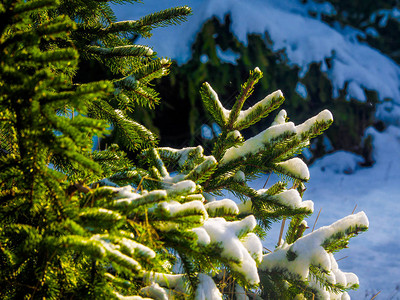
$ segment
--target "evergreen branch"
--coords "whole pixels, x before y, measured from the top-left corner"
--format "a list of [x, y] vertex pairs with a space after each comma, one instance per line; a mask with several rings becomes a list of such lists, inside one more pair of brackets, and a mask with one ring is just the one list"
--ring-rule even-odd
[[140, 81], [142, 83], [147, 83], [154, 79], [159, 78], [168, 74], [168, 69], [171, 65], [171, 61], [166, 59], [157, 60], [159, 59], [155, 60], [154, 60], [140, 68], [134, 71], [132, 74], [136, 80]]
[[14, 16], [31, 12], [36, 12], [42, 9], [51, 9], [57, 7], [58, 4], [59, 6], [59, 1], [55, 0], [35, 0], [37, 1], [23, 2], [17, 2], [13, 9], [11, 11], [13, 15]]
[[238, 129], [233, 127], [234, 123], [236, 122], [243, 105], [246, 100], [253, 92], [254, 85], [262, 78], [262, 73], [258, 67], [252, 71], [251, 70], [250, 75], [247, 81], [242, 85], [241, 90], [239, 94], [236, 99], [236, 101], [230, 112], [227, 124], [227, 129], [229, 130]]
[[154, 55], [154, 53], [152, 49], [148, 47], [139, 45], [128, 45], [124, 46], [120, 46], [109, 48], [100, 47], [96, 46], [88, 46], [84, 49], [90, 53], [97, 54], [98, 54], [105, 57], [122, 56], [122, 57], [131, 56], [139, 57], [140, 56], [150, 57]]
[[146, 37], [150, 37], [149, 31], [157, 27], [162, 27], [179, 24], [183, 21], [185, 21], [187, 16], [191, 14], [191, 9], [186, 6], [182, 6], [184, 7], [179, 7], [168, 9], [148, 15], [138, 20], [134, 21], [124, 21], [112, 23], [109, 27], [102, 29], [102, 33], [105, 34], [127, 32], [131, 32], [138, 33]]
[[217, 94], [207, 82], [202, 85], [202, 86], [200, 90], [200, 94], [202, 99], [203, 104], [205, 108], [213, 117], [217, 124], [223, 128], [225, 128], [228, 119], [229, 113], [222, 105], [218, 98]]
[[269, 95], [262, 100], [257, 103], [253, 106], [245, 111], [241, 111], [237, 120], [233, 128], [237, 130], [242, 130], [256, 123], [262, 119], [269, 115], [270, 112], [278, 107], [283, 103], [284, 99], [283, 95], [280, 90], [279, 90]]
[[99, 118], [105, 119], [112, 123], [117, 130], [118, 130], [123, 142], [124, 146], [132, 150], [147, 146], [154, 145], [156, 141], [156, 137], [147, 129], [143, 126], [133, 121], [126, 118], [121, 111], [115, 110], [106, 102], [102, 100], [98, 100], [91, 103], [90, 113], [95, 116]]

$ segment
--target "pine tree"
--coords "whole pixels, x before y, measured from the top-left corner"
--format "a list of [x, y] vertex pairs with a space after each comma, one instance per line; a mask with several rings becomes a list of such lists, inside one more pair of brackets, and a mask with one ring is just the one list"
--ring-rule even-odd
[[[347, 246], [349, 238], [368, 228], [368, 220], [363, 212], [348, 217], [303, 236], [306, 226], [304, 218], [313, 212], [313, 202], [301, 200], [309, 174], [306, 164], [296, 155], [332, 123], [332, 114], [326, 110], [297, 126], [287, 120], [286, 112], [281, 110], [270, 127], [246, 141], [240, 132], [258, 122], [278, 107], [285, 99], [280, 91], [272, 93], [247, 110], [241, 110], [263, 73], [255, 68], [240, 90], [234, 105], [230, 110], [222, 106], [217, 94], [207, 82], [199, 90], [205, 107], [222, 130], [208, 156], [201, 146], [178, 149], [157, 146], [157, 139], [148, 129], [128, 117], [129, 111], [141, 106], [152, 107], [158, 100], [157, 94], [149, 85], [152, 79], [166, 75], [170, 62], [156, 57], [151, 48], [130, 44], [128, 34], [148, 36], [154, 27], [179, 23], [191, 12], [187, 7], [170, 9], [150, 15], [136, 21], [116, 22], [108, 3], [101, 1], [70, 1], [38, 0], [25, 2], [21, 0], [0, 3], [0, 135], [0, 223], [0, 296], [5, 299], [43, 298], [148, 299], [223, 299], [241, 299], [247, 295], [265, 299], [304, 297], [328, 298], [342, 295], [359, 284], [356, 276], [339, 270], [332, 253]], [[110, 70], [113, 79], [86, 83], [75, 81], [79, 57], [89, 60], [97, 60]], [[288, 232], [273, 253], [263, 253], [261, 241], [271, 223], [283, 219], [291, 219]], [[106, 134], [110, 124], [119, 131], [122, 148], [114, 144], [102, 151], [92, 151], [92, 138]], [[281, 175], [282, 180], [263, 190], [254, 190], [247, 183], [255, 177], [273, 172]], [[242, 202], [238, 204], [229, 199], [217, 200], [212, 196], [223, 195], [224, 190], [233, 192]], [[121, 148], [138, 151], [136, 160], [129, 159]]]

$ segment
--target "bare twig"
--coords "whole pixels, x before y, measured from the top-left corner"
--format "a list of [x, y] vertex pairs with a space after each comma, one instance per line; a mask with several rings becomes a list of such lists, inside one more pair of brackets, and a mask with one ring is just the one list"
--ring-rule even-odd
[[263, 248], [270, 252], [271, 254], [272, 252], [272, 251], [266, 247], [264, 246]]
[[278, 246], [280, 246], [281, 242], [281, 239], [282, 237], [285, 224], [286, 218], [283, 218], [280, 231], [278, 242]]
[[372, 300], [375, 298], [376, 298], [377, 295], [381, 293], [381, 291], [380, 291], [374, 295], [371, 299]]
[[264, 189], [269, 180], [270, 176], [271, 176], [271, 172], [270, 172], [266, 181], [263, 187], [263, 189]]
[[356, 204], [352, 212], [353, 215], [357, 207], [357, 204]]
[[348, 258], [348, 256], [345, 256], [341, 258], [336, 260], [336, 262], [337, 262], [344, 259]]
[[312, 231], [313, 232], [315, 228], [315, 226], [317, 222], [321, 212], [322, 208], [319, 210], [319, 212], [313, 226]]

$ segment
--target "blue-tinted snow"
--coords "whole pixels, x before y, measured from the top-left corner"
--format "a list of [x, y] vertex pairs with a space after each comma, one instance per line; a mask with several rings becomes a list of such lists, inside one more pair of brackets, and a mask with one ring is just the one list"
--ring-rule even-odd
[[232, 63], [230, 64], [236, 65], [237, 63], [237, 59], [241, 58], [240, 57], [240, 54], [235, 52], [230, 49], [228, 49], [225, 51], [223, 51], [217, 44], [216, 49], [216, 51], [217, 55], [221, 62]]
[[306, 99], [308, 95], [307, 89], [305, 85], [300, 82], [297, 82], [295, 89], [295, 90], [297, 93], [298, 94], [304, 99]]

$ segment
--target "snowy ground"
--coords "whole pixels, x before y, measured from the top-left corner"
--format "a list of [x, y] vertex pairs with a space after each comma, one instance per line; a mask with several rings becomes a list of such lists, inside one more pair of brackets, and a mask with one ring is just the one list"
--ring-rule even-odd
[[[351, 239], [348, 249], [344, 249], [335, 255], [337, 259], [345, 258], [339, 261], [339, 267], [343, 271], [356, 273], [360, 280], [360, 289], [349, 293], [353, 299], [371, 299], [376, 293], [380, 292], [375, 299], [400, 299], [400, 169], [400, 129], [396, 127], [389, 127], [385, 132], [379, 133], [371, 128], [366, 131], [374, 137], [375, 156], [376, 164], [370, 168], [363, 168], [357, 167], [357, 162], [360, 158], [348, 152], [340, 151], [327, 156], [315, 162], [310, 168], [311, 178], [308, 184], [303, 200], [313, 200], [315, 207], [314, 214], [307, 220], [309, 227], [305, 234], [311, 231], [320, 209], [322, 209], [315, 228], [328, 225], [339, 219], [351, 214], [357, 204], [355, 212], [364, 211], [368, 216], [370, 223], [370, 230]], [[275, 246], [278, 240], [280, 225], [275, 223], [263, 245], [272, 250]], [[263, 187], [266, 177], [253, 181], [252, 186], [258, 189]], [[267, 187], [275, 182], [276, 178], [270, 177]]]

